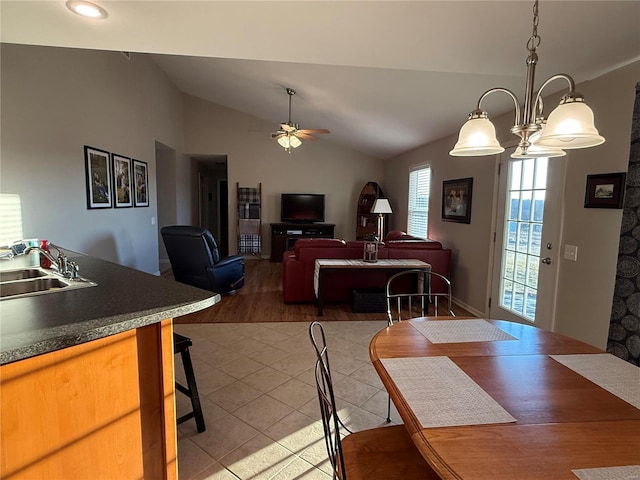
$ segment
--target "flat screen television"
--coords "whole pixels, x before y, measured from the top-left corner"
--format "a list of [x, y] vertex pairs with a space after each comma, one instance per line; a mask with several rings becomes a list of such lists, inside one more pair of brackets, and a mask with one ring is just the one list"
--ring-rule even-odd
[[281, 195], [281, 222], [303, 223], [324, 222], [324, 210], [325, 194], [305, 194], [283, 193]]

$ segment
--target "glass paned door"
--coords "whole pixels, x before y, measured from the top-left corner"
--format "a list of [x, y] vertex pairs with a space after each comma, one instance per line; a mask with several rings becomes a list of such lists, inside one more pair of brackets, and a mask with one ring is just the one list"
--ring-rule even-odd
[[542, 233], [548, 161], [547, 157], [536, 159], [512, 160], [507, 189], [508, 203], [505, 207], [507, 211], [502, 269], [499, 300], [501, 307], [534, 322], [536, 309]]
[[564, 160], [543, 158], [531, 159], [511, 159], [508, 154], [503, 154], [497, 220], [490, 312], [490, 317], [534, 323], [544, 328], [552, 329], [555, 292], [556, 264], [556, 244], [558, 240], [560, 213], [559, 187], [563, 179]]

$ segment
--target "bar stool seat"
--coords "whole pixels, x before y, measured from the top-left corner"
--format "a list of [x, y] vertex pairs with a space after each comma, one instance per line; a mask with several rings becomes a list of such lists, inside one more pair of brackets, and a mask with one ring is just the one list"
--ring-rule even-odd
[[198, 433], [204, 432], [206, 428], [200, 402], [193, 368], [188, 347], [192, 346], [192, 342], [190, 338], [181, 335], [174, 332], [173, 336], [174, 346], [174, 354], [180, 353], [187, 383], [186, 387], [182, 385], [176, 380], [175, 385], [176, 389], [190, 398], [192, 406], [192, 411], [182, 416], [177, 419], [177, 424], [180, 424], [192, 418], [195, 418]]

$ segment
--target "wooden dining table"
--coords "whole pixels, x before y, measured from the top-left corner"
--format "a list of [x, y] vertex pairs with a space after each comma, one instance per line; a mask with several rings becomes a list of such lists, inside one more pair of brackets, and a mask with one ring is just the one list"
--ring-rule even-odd
[[370, 343], [370, 358], [419, 451], [442, 479], [547, 480], [640, 479], [640, 368], [583, 342], [529, 325], [505, 321], [449, 317], [425, 317], [399, 322], [377, 333]]

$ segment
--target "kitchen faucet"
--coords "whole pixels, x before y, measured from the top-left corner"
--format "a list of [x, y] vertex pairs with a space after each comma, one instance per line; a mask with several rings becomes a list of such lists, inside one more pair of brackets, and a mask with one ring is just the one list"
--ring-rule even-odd
[[25, 249], [24, 253], [27, 254], [32, 251], [38, 251], [40, 255], [44, 255], [51, 263], [51, 266], [55, 268], [60, 274], [67, 278], [75, 279], [78, 278], [79, 267], [76, 262], [70, 260], [64, 255], [61, 252], [58, 248], [51, 244], [49, 244], [58, 250], [58, 255], [56, 259], [50, 252], [39, 246], [32, 246]]

